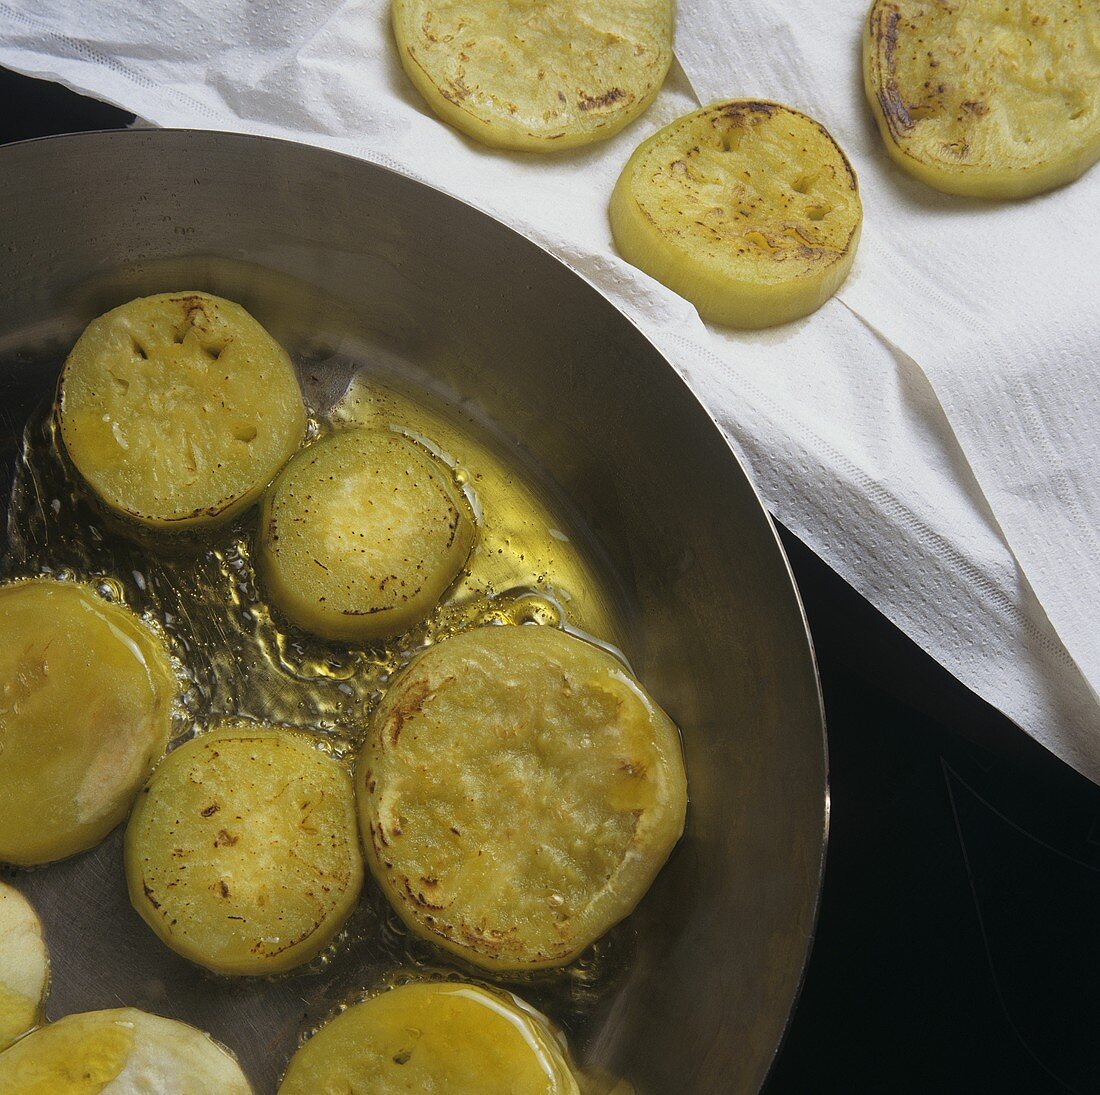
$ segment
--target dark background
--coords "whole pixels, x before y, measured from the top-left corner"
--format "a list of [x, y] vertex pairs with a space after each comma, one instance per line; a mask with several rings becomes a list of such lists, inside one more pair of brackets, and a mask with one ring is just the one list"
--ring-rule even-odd
[[[1067, 768], [940, 668], [790, 534], [780, 530], [803, 597], [819, 660], [829, 729], [832, 824], [818, 932], [801, 999], [767, 1089], [768, 1095], [809, 1092], [1100, 1092], [1100, 790]], [[54, 85], [0, 70], [0, 143], [57, 133], [126, 126], [132, 116]]]

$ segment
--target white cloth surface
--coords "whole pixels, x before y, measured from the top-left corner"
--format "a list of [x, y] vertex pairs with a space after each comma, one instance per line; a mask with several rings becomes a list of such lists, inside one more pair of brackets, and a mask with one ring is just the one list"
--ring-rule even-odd
[[[0, 66], [55, 80], [125, 108], [156, 125], [234, 130], [296, 139], [360, 156], [429, 182], [499, 217], [563, 259], [626, 312], [679, 369], [730, 436], [773, 513], [943, 666], [1074, 767], [1100, 783], [1100, 427], [1100, 167], [1071, 186], [1022, 203], [991, 203], [939, 194], [903, 174], [885, 156], [861, 89], [859, 42], [867, 0], [681, 0], [677, 20], [676, 63], [657, 101], [644, 117], [604, 144], [549, 156], [510, 154], [479, 147], [435, 118], [406, 79], [395, 54], [385, 0], [130, 0], [0, 0]], [[688, 303], [618, 258], [612, 243], [605, 204], [632, 147], [657, 128], [703, 102], [741, 96], [778, 99], [822, 120], [848, 154], [860, 178], [866, 221], [853, 273], [841, 291], [814, 316], [770, 331], [745, 334], [705, 325]]]

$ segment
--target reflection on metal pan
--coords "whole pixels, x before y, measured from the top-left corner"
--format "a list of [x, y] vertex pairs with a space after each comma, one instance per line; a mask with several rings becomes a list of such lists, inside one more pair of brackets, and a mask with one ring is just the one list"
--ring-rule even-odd
[[[826, 765], [821, 700], [805, 622], [786, 562], [760, 501], [716, 425], [653, 346], [591, 286], [525, 238], [453, 198], [373, 165], [312, 148], [262, 138], [192, 131], [128, 131], [45, 139], [0, 149], [0, 202], [4, 223], [0, 262], [0, 503], [6, 505], [24, 424], [48, 397], [67, 349], [90, 317], [134, 296], [184, 287], [206, 289], [242, 303], [309, 369], [319, 388], [341, 389], [337, 367], [372, 362], [406, 388], [429, 390], [490, 427], [515, 460], [533, 469], [580, 518], [607, 575], [622, 623], [621, 645], [638, 674], [683, 730], [691, 797], [687, 833], [649, 895], [615, 938], [621, 959], [613, 983], [575, 1015], [554, 1006], [553, 991], [540, 981], [517, 987], [564, 1021], [578, 1057], [631, 1079], [645, 1095], [756, 1091], [766, 1076], [795, 1003], [814, 928], [827, 826]], [[48, 1015], [128, 1004], [194, 1023], [237, 1051], [259, 1092], [271, 1092], [300, 1035], [337, 997], [379, 973], [377, 941], [360, 932], [326, 968], [271, 981], [230, 983], [203, 973], [161, 946], [128, 905], [117, 833], [91, 853], [13, 879], [40, 910], [54, 956]]]

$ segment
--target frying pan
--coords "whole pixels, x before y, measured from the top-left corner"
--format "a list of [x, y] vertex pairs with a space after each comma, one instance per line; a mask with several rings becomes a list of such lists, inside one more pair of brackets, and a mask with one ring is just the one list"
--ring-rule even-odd
[[[497, 426], [519, 460], [534, 462], [584, 519], [628, 609], [624, 648], [641, 679], [682, 728], [691, 795], [687, 832], [658, 881], [621, 933], [628, 955], [613, 985], [575, 1021], [563, 1016], [577, 1057], [632, 1080], [645, 1095], [757, 1091], [764, 1081], [789, 1020], [810, 950], [829, 818], [822, 704], [805, 620], [785, 557], [759, 498], [717, 426], [657, 350], [584, 279], [517, 233], [452, 197], [383, 168], [314, 148], [265, 138], [198, 131], [122, 131], [51, 138], [0, 148], [0, 449], [0, 502], [7, 496], [24, 420], [48, 396], [68, 348], [91, 317], [136, 295], [198, 287], [240, 301], [315, 371], [350, 346], [379, 346]], [[49, 1017], [125, 1003], [191, 1022], [233, 1048], [261, 1094], [271, 1092], [339, 961], [329, 969], [269, 981], [231, 983], [208, 976], [164, 949], [128, 907], [116, 834], [93, 852], [13, 879], [42, 913], [54, 962]]]

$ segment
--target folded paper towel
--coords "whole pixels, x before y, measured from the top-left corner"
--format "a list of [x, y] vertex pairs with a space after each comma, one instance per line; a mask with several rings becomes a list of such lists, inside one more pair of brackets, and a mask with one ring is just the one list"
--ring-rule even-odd
[[[773, 512], [875, 605], [961, 680], [1087, 776], [1100, 782], [1100, 543], [1100, 274], [1092, 252], [1100, 235], [1100, 169], [1064, 190], [1021, 203], [989, 203], [941, 195], [900, 173], [882, 150], [861, 90], [859, 50], [865, 2], [682, 0], [678, 14], [677, 59], [665, 88], [645, 117], [603, 145], [543, 157], [484, 150], [435, 120], [413, 90], [396, 59], [383, 0], [289, 0], [264, 6], [241, 0], [169, 0], [141, 7], [116, 0], [0, 2], [0, 64], [111, 101], [158, 125], [226, 129], [298, 139], [347, 152], [418, 177], [492, 213], [558, 255], [622, 308], [681, 371], [729, 434]], [[675, 116], [720, 97], [778, 98], [822, 120], [847, 152], [860, 176], [866, 222], [854, 272], [838, 296], [812, 317], [774, 330], [747, 334], [704, 326], [691, 306], [617, 257], [611, 241], [605, 202], [633, 145]]]

